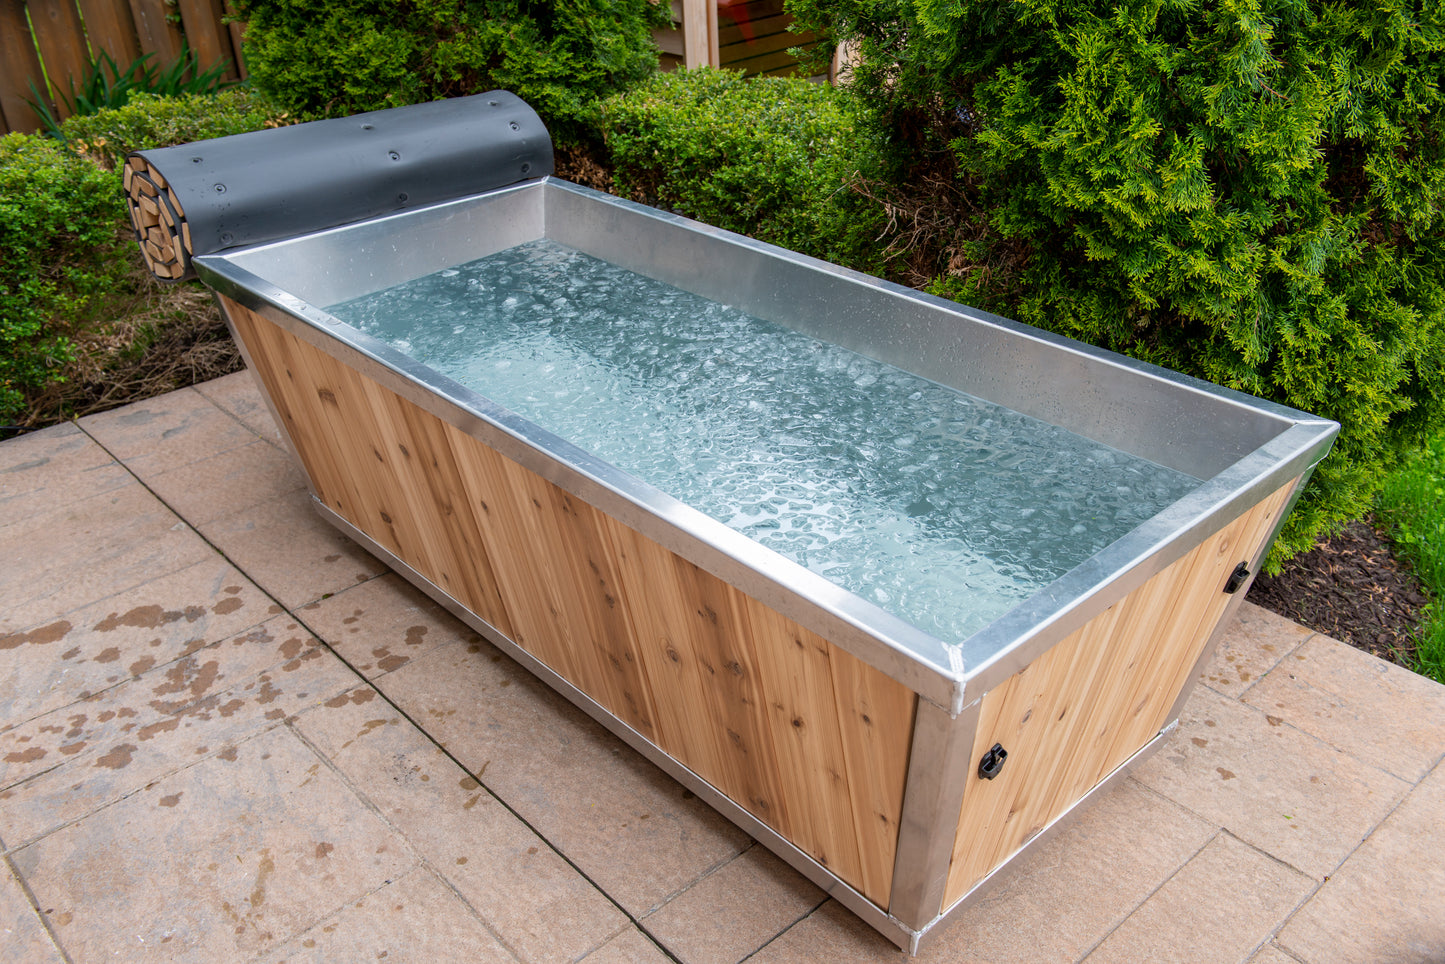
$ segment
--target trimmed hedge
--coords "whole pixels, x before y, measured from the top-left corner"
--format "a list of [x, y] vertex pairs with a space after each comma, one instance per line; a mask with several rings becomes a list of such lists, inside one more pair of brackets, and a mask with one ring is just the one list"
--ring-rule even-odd
[[0, 422], [10, 422], [24, 410], [25, 394], [61, 377], [61, 367], [72, 357], [68, 333], [90, 318], [126, 273], [125, 240], [119, 230], [125, 218], [118, 176], [72, 154], [51, 138], [16, 133], [0, 137]]
[[136, 92], [123, 107], [102, 110], [92, 115], [71, 117], [62, 123], [60, 130], [66, 142], [76, 151], [93, 158], [109, 169], [118, 169], [127, 153], [253, 131], [286, 123], [288, 119], [279, 109], [248, 88], [236, 87], [214, 94], [194, 94], [172, 97]]
[[906, 186], [924, 163], [944, 167], [978, 216], [939, 244], [935, 290], [1013, 317], [1340, 421], [1343, 433], [1286, 528], [1271, 562], [1309, 547], [1318, 534], [1366, 512], [1383, 476], [1403, 451], [1445, 424], [1445, 94], [1445, 9], [1435, 0], [1369, 5], [1270, 0], [1201, 4], [1188, 0], [942, 0], [789, 0], [801, 20], [857, 45], [863, 60], [854, 82], [892, 147], [893, 183]]
[[513, 91], [537, 110], [556, 136], [578, 136], [595, 101], [639, 81], [657, 70], [657, 50], [651, 39], [651, 27], [668, 23], [668, 5], [647, 0], [534, 0], [399, 0], [384, 4], [366, 0], [234, 0], [234, 10], [247, 24], [246, 58], [252, 82], [290, 112], [310, 117], [343, 115], [504, 88]]
[[833, 87], [785, 77], [743, 79], [740, 73], [705, 68], [658, 75], [633, 90], [603, 102], [598, 123], [613, 164], [617, 190], [625, 196], [814, 256], [865, 267], [878, 261], [876, 238], [881, 232], [881, 211], [848, 188], [850, 183], [872, 174], [877, 158], [875, 147], [857, 122], [851, 96]]

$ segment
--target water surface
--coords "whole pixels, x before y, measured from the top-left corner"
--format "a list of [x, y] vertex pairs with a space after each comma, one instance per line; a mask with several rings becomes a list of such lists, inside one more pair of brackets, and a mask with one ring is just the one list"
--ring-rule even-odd
[[1198, 480], [1035, 419], [541, 239], [329, 308], [334, 315], [406, 354], [948, 643], [962, 640], [1188, 492]]

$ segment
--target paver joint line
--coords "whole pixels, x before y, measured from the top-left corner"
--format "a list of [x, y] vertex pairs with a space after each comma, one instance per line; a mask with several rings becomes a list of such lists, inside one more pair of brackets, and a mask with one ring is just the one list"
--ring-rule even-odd
[[29, 883], [21, 873], [7, 852], [4, 856], [4, 866], [21, 888], [25, 898], [51, 942], [66, 964], [74, 963], [56, 933], [47, 913], [43, 910]]
[[[482, 927], [515, 957], [522, 959], [516, 948], [510, 945], [503, 935], [498, 933], [477, 909], [415, 846], [381, 808], [336, 764], [332, 758], [297, 728], [289, 718], [283, 725], [287, 726], [295, 737], [315, 755], [351, 792], [366, 807], [405, 841], [409, 850], [421, 866], [433, 873], [442, 886], [451, 891], [468, 909]], [[385, 701], [387, 697], [368, 683], [363, 683]], [[333, 912], [332, 917], [338, 916], [345, 908]], [[375, 890], [390, 884], [389, 880]], [[353, 904], [363, 899], [359, 897]]]

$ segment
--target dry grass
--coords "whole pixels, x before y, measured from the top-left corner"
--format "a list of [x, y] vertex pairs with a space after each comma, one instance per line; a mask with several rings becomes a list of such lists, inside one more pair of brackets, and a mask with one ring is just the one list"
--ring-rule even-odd
[[613, 178], [611, 170], [602, 162], [598, 160], [593, 148], [585, 146], [565, 144], [555, 144], [554, 149], [554, 163], [556, 176], [587, 187], [606, 192], [613, 192]]
[[961, 180], [951, 165], [942, 165], [936, 170], [922, 172], [905, 184], [858, 179], [848, 187], [878, 205], [887, 218], [881, 238], [887, 243], [882, 257], [888, 262], [892, 279], [911, 287], [932, 288], [941, 280], [968, 280], [972, 289], [987, 292], [1005, 300], [1014, 293], [1020, 273], [1032, 254], [1026, 244], [1001, 238], [988, 222], [985, 209], [979, 205], [971, 185]]

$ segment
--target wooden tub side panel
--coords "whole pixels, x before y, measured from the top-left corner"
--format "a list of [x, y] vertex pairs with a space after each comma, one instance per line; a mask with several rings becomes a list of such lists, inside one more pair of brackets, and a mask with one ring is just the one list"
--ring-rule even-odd
[[688, 561], [232, 300], [221, 299], [321, 501], [419, 573], [882, 908], [888, 906], [916, 699], [908, 688]]
[[[440, 490], [443, 479], [460, 474], [451, 451], [436, 434], [408, 430], [411, 405], [358, 373], [228, 299], [222, 300], [288, 433], [320, 500], [415, 568], [443, 590], [504, 633], [512, 632], [487, 556], [464, 552], [457, 534], [476, 529], [466, 502]], [[419, 412], [415, 423], [424, 425], [429, 416]]]
[[948, 908], [1158, 734], [1231, 598], [1222, 589], [1238, 561], [1254, 559], [1287, 503], [1293, 481], [1266, 498], [984, 696], [971, 758], [975, 764], [997, 742], [1009, 755], [996, 779], [985, 780], [972, 768], [967, 779], [942, 910]]

